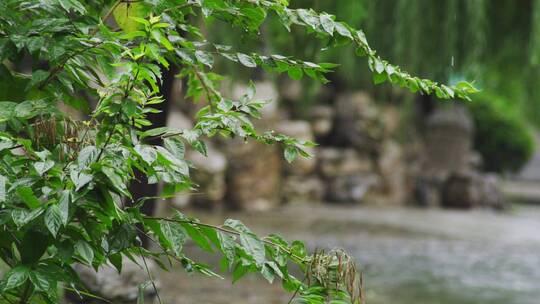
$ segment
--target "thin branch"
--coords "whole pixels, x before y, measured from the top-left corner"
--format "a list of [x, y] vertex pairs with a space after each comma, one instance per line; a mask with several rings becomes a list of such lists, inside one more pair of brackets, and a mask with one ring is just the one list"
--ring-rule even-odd
[[82, 290], [77, 290], [73, 288], [64, 286], [63, 289], [77, 293], [81, 294], [88, 297], [92, 298], [109, 303], [114, 303], [107, 299]]
[[146, 259], [142, 253], [142, 249], [139, 247], [140, 254], [142, 259], [149, 279], [156, 294], [159, 304], [162, 304], [162, 301], [158, 290], [154, 280], [150, 272], [147, 264]]

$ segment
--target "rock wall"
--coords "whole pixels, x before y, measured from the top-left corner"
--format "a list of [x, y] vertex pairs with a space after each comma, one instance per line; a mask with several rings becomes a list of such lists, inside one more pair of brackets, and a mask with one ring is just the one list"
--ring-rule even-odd
[[[230, 208], [252, 211], [268, 210], [285, 203], [305, 202], [356, 203], [383, 205], [400, 205], [414, 201], [426, 206], [453, 206], [502, 205], [500, 197], [489, 193], [497, 193], [496, 180], [474, 172], [467, 175], [468, 168], [473, 168], [475, 161], [470, 146], [470, 135], [473, 129], [470, 120], [460, 109], [447, 112], [436, 112], [430, 119], [426, 135], [423, 139], [416, 136], [401, 144], [396, 138], [401, 126], [398, 108], [393, 106], [376, 104], [366, 92], [347, 93], [337, 96], [333, 102], [311, 106], [304, 119], [295, 118], [278, 106], [280, 95], [272, 82], [260, 82], [256, 84], [257, 98], [274, 100], [264, 111], [263, 118], [254, 122], [258, 130], [271, 130], [304, 140], [313, 140], [322, 144], [309, 151], [314, 156], [308, 159], [300, 158], [290, 164], [284, 161], [280, 147], [254, 142], [211, 140], [208, 158], [190, 152], [186, 155], [195, 168], [193, 179], [200, 187], [193, 193], [175, 198], [175, 204], [182, 207], [187, 205], [206, 208]], [[192, 124], [186, 117], [192, 109], [186, 105], [171, 113], [170, 123], [184, 128]], [[228, 95], [238, 98], [248, 89], [245, 85], [232, 84]], [[284, 101], [298, 97], [297, 88], [288, 86], [282, 93]], [[474, 193], [484, 189], [480, 194], [468, 193], [463, 187], [474, 188]], [[455, 193], [463, 193], [461, 198]]]

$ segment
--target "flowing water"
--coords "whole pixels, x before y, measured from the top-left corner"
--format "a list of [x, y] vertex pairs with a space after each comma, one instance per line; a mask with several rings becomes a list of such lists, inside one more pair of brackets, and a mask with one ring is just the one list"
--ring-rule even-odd
[[[227, 217], [239, 218], [259, 234], [277, 232], [289, 239], [301, 239], [306, 241], [310, 248], [327, 248], [342, 247], [355, 256], [365, 274], [367, 297], [370, 304], [394, 303], [403, 304], [466, 304], [470, 303], [509, 304], [527, 304], [540, 303], [540, 207], [516, 206], [510, 212], [498, 213], [485, 210], [467, 211], [408, 209], [383, 209], [363, 207], [341, 207], [325, 205], [290, 205], [278, 211], [258, 214], [199, 215], [207, 221], [218, 223]], [[278, 283], [270, 285], [254, 276], [242, 280], [233, 285], [227, 280], [203, 278], [199, 275], [189, 278], [182, 270], [161, 276], [164, 289], [163, 296], [171, 303], [287, 303], [290, 296], [280, 290]], [[214, 259], [190, 248], [192, 257], [215, 263]]]

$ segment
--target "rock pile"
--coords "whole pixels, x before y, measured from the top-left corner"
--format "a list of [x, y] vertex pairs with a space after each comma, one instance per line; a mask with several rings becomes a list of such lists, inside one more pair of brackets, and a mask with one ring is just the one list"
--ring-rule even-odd
[[424, 160], [421, 173], [417, 176], [416, 189], [416, 199], [423, 206], [440, 206], [450, 208], [458, 208], [467, 209], [475, 207], [488, 207], [498, 209], [504, 208], [504, 200], [497, 184], [497, 180], [494, 175], [484, 174], [477, 169], [480, 161], [478, 155], [472, 151], [472, 140], [473, 128], [472, 121], [464, 108], [457, 106], [436, 109], [433, 114], [429, 117], [427, 131], [425, 138], [425, 147]]
[[[223, 206], [238, 209], [255, 211], [272, 209], [284, 202], [302, 202], [324, 201], [340, 203], [364, 203], [386, 205], [398, 205], [413, 200], [424, 206], [438, 206], [468, 208], [475, 206], [501, 207], [503, 203], [494, 177], [481, 174], [475, 169], [480, 161], [471, 148], [472, 122], [461, 108], [438, 109], [429, 119], [423, 145], [417, 145], [412, 142], [402, 145], [396, 139], [400, 130], [399, 113], [396, 107], [378, 105], [364, 92], [347, 93], [338, 96], [333, 103], [315, 105], [304, 115], [307, 119], [291, 118], [291, 113], [285, 113], [277, 106], [280, 93], [284, 101], [290, 104], [291, 99], [299, 98], [298, 83], [288, 85], [284, 92], [278, 92], [272, 82], [265, 81], [256, 83], [256, 100], [275, 100], [264, 109], [263, 119], [254, 121], [258, 130], [272, 130], [303, 140], [315, 141], [321, 144], [310, 151], [312, 158], [299, 158], [290, 165], [283, 160], [281, 148], [250, 141], [225, 141], [213, 140], [209, 145], [207, 158], [195, 152], [188, 152], [186, 157], [196, 169], [192, 171], [194, 180], [199, 186], [195, 192], [175, 199], [175, 205], [182, 207], [189, 204], [196, 207], [213, 208]], [[171, 114], [170, 123], [181, 128], [192, 126], [192, 122], [177, 110]], [[247, 90], [247, 85], [232, 84], [229, 95], [239, 99]], [[410, 149], [419, 146], [424, 149]]]

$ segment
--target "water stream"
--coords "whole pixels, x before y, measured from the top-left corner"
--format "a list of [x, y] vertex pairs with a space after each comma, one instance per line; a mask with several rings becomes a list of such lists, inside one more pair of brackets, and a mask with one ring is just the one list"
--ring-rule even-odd
[[[289, 239], [301, 239], [306, 241], [311, 248], [325, 248], [342, 247], [355, 256], [365, 273], [368, 304], [390, 303], [409, 304], [466, 304], [470, 303], [511, 304], [527, 304], [540, 303], [540, 207], [516, 206], [508, 213], [497, 213], [485, 210], [464, 211], [431, 210], [399, 208], [385, 209], [362, 207], [338, 207], [326, 205], [290, 205], [278, 211], [260, 214], [239, 214], [201, 215], [205, 220], [217, 223], [227, 217], [239, 218], [260, 234], [277, 232]], [[232, 285], [229, 280], [209, 279], [198, 276], [189, 279], [184, 272], [180, 270], [170, 274], [163, 274], [164, 296], [172, 303], [287, 303], [289, 295], [282, 292], [277, 284], [270, 285], [254, 276]], [[213, 259], [194, 250], [193, 255], [213, 263]]]

